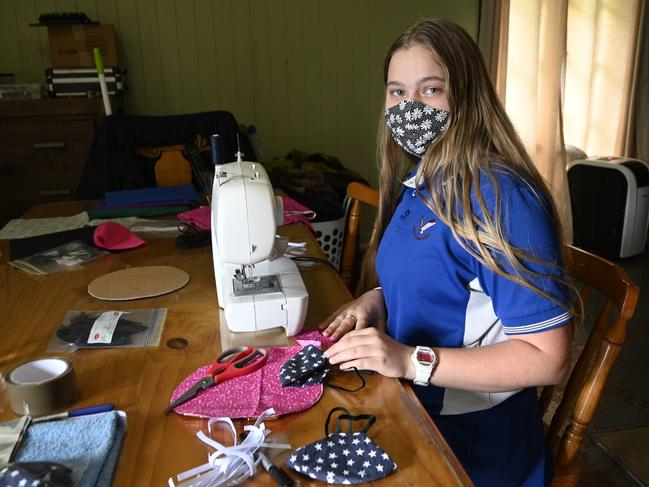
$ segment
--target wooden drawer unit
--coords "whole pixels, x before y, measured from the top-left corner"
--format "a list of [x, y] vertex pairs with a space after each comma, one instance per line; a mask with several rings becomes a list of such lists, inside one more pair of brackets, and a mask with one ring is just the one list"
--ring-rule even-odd
[[33, 205], [39, 203], [74, 199], [77, 186], [85, 159], [93, 139], [97, 122], [101, 112], [96, 99], [80, 98], [64, 98], [62, 99], [20, 100], [0, 101], [0, 223], [19, 216]]

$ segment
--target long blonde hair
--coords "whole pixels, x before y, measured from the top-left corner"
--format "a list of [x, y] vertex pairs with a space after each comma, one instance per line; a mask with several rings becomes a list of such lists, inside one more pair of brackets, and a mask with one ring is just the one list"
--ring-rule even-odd
[[[390, 61], [395, 52], [416, 45], [429, 49], [444, 70], [450, 114], [445, 131], [428, 149], [422, 158], [417, 174], [416, 186], [426, 185], [429, 196], [419, 195], [429, 207], [451, 230], [455, 238], [468, 252], [489, 269], [527, 287], [567, 308], [570, 304], [561, 302], [534, 283], [534, 278], [542, 276], [528, 268], [523, 261], [541, 263], [540, 258], [513, 246], [507, 241], [501, 223], [499, 188], [494, 166], [504, 167], [526, 182], [549, 212], [554, 220], [560, 245], [561, 234], [557, 213], [546, 185], [527, 153], [494, 90], [478, 47], [464, 29], [450, 22], [436, 19], [424, 19], [409, 27], [392, 45], [385, 59], [383, 80], [386, 84]], [[394, 142], [383, 119], [380, 120], [378, 142], [380, 203], [359, 286], [366, 289], [376, 285], [375, 263], [378, 245], [394, 212], [397, 201], [403, 189], [401, 182], [414, 161]], [[480, 176], [488, 178], [495, 191], [495, 208], [489, 212], [480, 185]], [[569, 283], [563, 279], [544, 275], [560, 282], [570, 288]], [[476, 216], [474, 199], [481, 217]], [[504, 261], [495, 259], [495, 255], [503, 256]]]

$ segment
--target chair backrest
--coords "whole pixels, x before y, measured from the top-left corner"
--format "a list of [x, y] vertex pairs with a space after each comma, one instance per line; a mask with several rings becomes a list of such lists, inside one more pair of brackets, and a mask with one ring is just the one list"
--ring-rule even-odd
[[[608, 377], [625, 339], [628, 321], [634, 315], [640, 291], [622, 267], [593, 254], [572, 246], [565, 246], [566, 270], [580, 290], [583, 320], [576, 316], [574, 327], [591, 327], [581, 353], [573, 348], [573, 367], [562, 390], [558, 387], [544, 387], [540, 397], [541, 414], [550, 418], [546, 436], [554, 455], [555, 475], [554, 485], [576, 485], [579, 473], [578, 450], [583, 440], [585, 432], [595, 413]], [[549, 412], [550, 406], [558, 401], [558, 405], [553, 413]]]
[[376, 207], [379, 205], [379, 191], [364, 184], [356, 182], [352, 182], [347, 186], [346, 195], [352, 202], [348, 217], [345, 241], [343, 249], [341, 271], [340, 270], [341, 277], [349, 289], [353, 282], [353, 272], [358, 245], [361, 208], [361, 203]]
[[[191, 114], [158, 116], [117, 114], [103, 118], [97, 129], [80, 178], [76, 194], [76, 199], [102, 199], [106, 191], [153, 187], [162, 179], [163, 184], [176, 184], [178, 180], [175, 174], [170, 179], [168, 172], [174, 173], [177, 169], [173, 163], [170, 171], [165, 171], [166, 160], [156, 175], [155, 164], [160, 154], [160, 148], [177, 145], [184, 146], [191, 144], [199, 145], [196, 140], [204, 141], [199, 152], [208, 152], [210, 134], [219, 133], [223, 163], [236, 160], [235, 154], [239, 147], [238, 140], [244, 154], [253, 154], [248, 138], [244, 136], [238, 139], [240, 134], [238, 122], [232, 113], [223, 110]], [[153, 147], [157, 153], [153, 159], [144, 149]], [[187, 180], [187, 170], [192, 168], [182, 162], [184, 176], [182, 180]]]

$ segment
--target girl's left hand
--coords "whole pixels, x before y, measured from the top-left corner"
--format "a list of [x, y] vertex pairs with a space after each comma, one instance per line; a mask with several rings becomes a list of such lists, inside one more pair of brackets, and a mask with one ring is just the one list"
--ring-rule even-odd
[[386, 334], [372, 327], [351, 331], [346, 334], [336, 343], [324, 352], [324, 356], [328, 359], [331, 364], [338, 364], [342, 370], [354, 367], [360, 370], [372, 370], [389, 377], [412, 379], [415, 375], [414, 366], [409, 357], [414, 351], [414, 347], [410, 347], [396, 341]]

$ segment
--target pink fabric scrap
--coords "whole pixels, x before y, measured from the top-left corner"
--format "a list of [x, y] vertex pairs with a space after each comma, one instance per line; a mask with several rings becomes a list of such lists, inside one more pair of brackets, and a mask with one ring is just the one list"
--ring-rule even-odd
[[[283, 196], [284, 214], [284, 219], [283, 224], [287, 224], [300, 222], [303, 223], [315, 234], [315, 232], [309, 221], [315, 218], [316, 213], [290, 197]], [[205, 206], [179, 213], [178, 218], [182, 221], [190, 224], [202, 230], [211, 230], [211, 208]]]
[[293, 199], [287, 196], [282, 196], [284, 208], [284, 224], [298, 223], [302, 223], [309, 228], [314, 235], [316, 233], [310, 222], [312, 220], [316, 217], [316, 213], [310, 209]]
[[93, 242], [99, 247], [111, 250], [123, 250], [136, 248], [146, 244], [146, 241], [133, 233], [122, 225], [115, 222], [106, 222], [97, 226], [93, 234]]
[[312, 331], [303, 332], [293, 337], [298, 343], [304, 347], [310, 344], [320, 349], [324, 349], [328, 348], [336, 342], [330, 338], [323, 335], [320, 331], [316, 330], [310, 330]]
[[[206, 417], [254, 418], [270, 407], [274, 408], [277, 416], [304, 410], [314, 405], [322, 395], [323, 384], [304, 387], [283, 387], [279, 378], [279, 372], [282, 365], [300, 350], [302, 346], [267, 348], [268, 358], [265, 365], [253, 373], [228, 380], [200, 392], [196, 397], [174, 409], [176, 413], [189, 416]], [[196, 370], [181, 382], [172, 393], [171, 402], [193, 386], [199, 380], [206, 375], [209, 365]]]
[[211, 209], [207, 206], [203, 206], [179, 213], [178, 218], [182, 221], [190, 224], [202, 230], [211, 230]]

